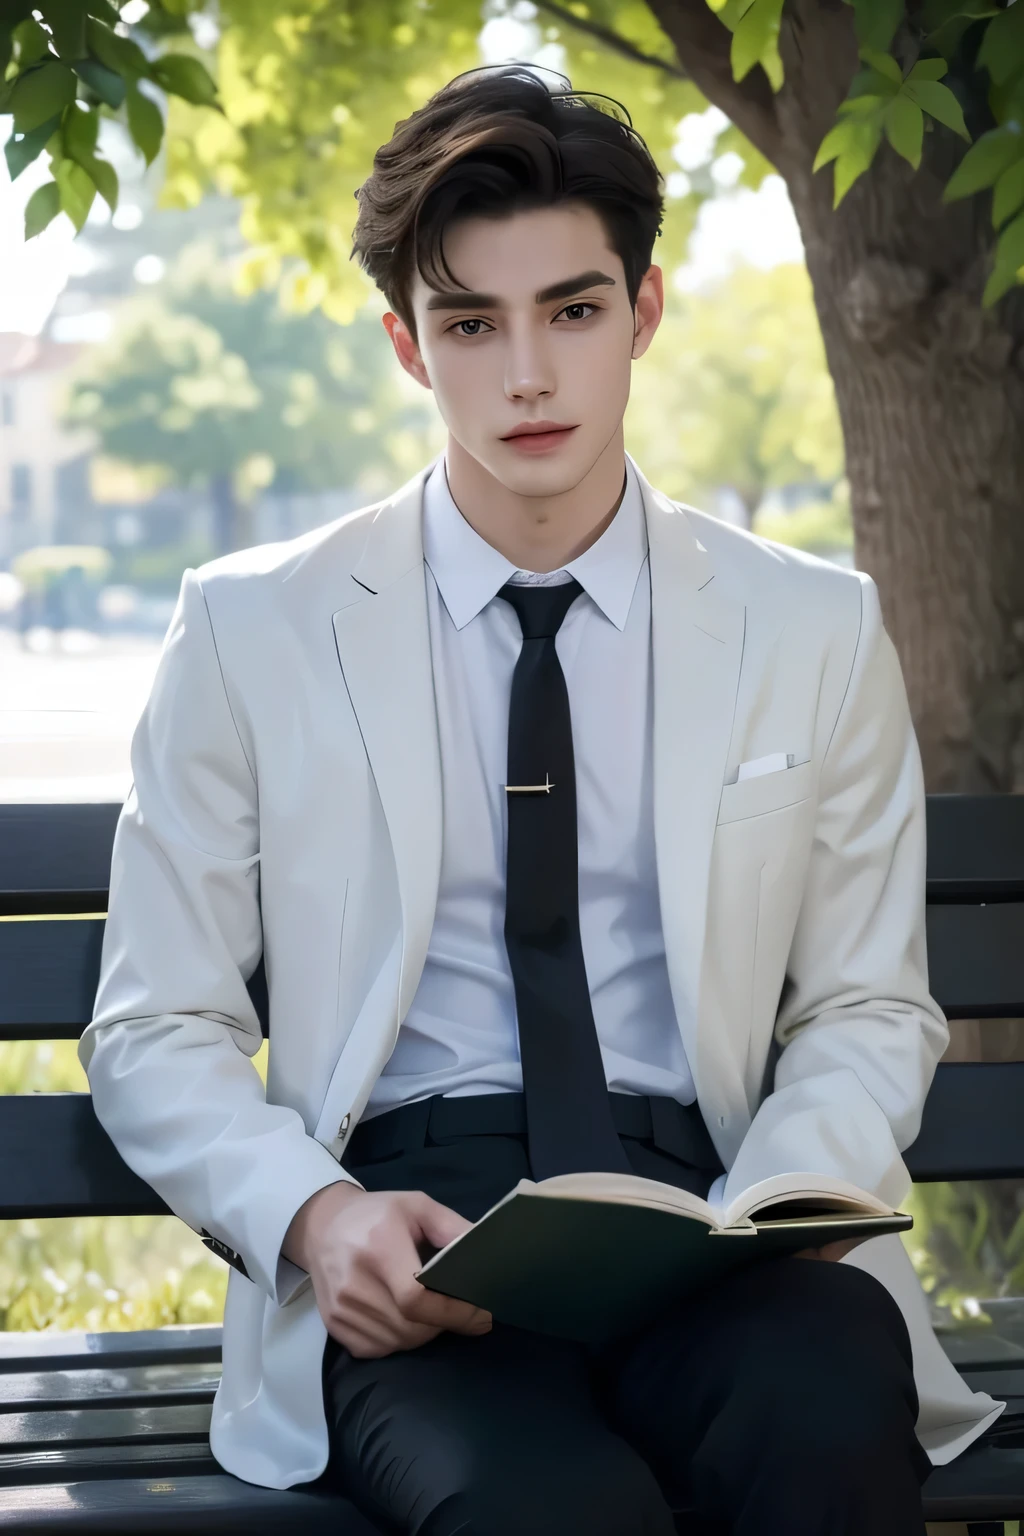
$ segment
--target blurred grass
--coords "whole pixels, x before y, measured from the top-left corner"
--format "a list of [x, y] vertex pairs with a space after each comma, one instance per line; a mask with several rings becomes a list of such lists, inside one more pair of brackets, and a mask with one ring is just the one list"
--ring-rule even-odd
[[[141, 1216], [0, 1220], [0, 1330], [129, 1330], [173, 1324], [218, 1323], [222, 1320], [228, 1270], [187, 1226], [172, 1216]], [[89, 1090], [78, 1056], [76, 1040], [0, 1043], [0, 1094]], [[255, 1060], [265, 1081], [266, 1045]]]

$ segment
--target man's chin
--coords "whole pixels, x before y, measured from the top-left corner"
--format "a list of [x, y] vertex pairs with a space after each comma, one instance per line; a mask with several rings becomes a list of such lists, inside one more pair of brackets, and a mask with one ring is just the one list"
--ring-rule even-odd
[[524, 496], [557, 496], [573, 490], [593, 467], [577, 444], [571, 452], [556, 452], [531, 459], [523, 455], [521, 460], [515, 449], [507, 449], [495, 455], [489, 454], [486, 469], [507, 491]]

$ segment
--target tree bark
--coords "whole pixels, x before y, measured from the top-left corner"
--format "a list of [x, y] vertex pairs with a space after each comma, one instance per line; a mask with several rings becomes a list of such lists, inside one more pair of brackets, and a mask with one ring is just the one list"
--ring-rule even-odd
[[986, 197], [946, 206], [941, 192], [964, 147], [946, 128], [927, 133], [924, 163], [916, 173], [884, 143], [873, 166], [833, 212], [831, 168], [812, 175], [813, 158], [858, 65], [851, 8], [837, 0], [788, 0], [780, 43], [787, 83], [768, 101], [757, 69], [738, 87], [727, 70], [729, 35], [703, 0], [651, 0], [651, 8], [676, 47], [682, 65], [708, 97], [737, 122], [785, 178], [799, 223], [844, 433], [858, 565], [878, 582], [886, 623], [901, 658], [930, 791], [1024, 791], [1024, 292], [1017, 290], [988, 312], [980, 305], [993, 240]]

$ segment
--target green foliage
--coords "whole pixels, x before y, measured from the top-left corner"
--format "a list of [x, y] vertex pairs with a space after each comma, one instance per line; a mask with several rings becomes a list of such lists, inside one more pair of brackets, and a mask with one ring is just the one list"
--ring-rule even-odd
[[[985, 132], [972, 145], [946, 187], [947, 201], [988, 191], [1002, 175], [1009, 177], [993, 201], [992, 218], [998, 232], [993, 267], [984, 295], [985, 306], [993, 304], [1024, 276], [1024, 222], [1015, 221], [1024, 199], [1024, 115], [1024, 4], [994, 5], [985, 0], [929, 0], [911, 6], [902, 0], [846, 0], [852, 7], [862, 69], [855, 75], [834, 126], [825, 134], [813, 164], [816, 172], [832, 163], [835, 207], [872, 165], [883, 139], [916, 170], [921, 166], [925, 133], [945, 129], [972, 144], [964, 113], [964, 101], [981, 102], [997, 126]], [[783, 86], [783, 71], [778, 52], [777, 0], [706, 0], [733, 31], [732, 68], [738, 81], [760, 62], [775, 92]], [[952, 86], [943, 81], [953, 63], [957, 74]]]
[[821, 556], [834, 556], [843, 551], [848, 552], [853, 550], [853, 531], [845, 482], [839, 482], [830, 500], [810, 500], [791, 511], [763, 508], [755, 515], [752, 526], [754, 532], [763, 538]]
[[[208, 1251], [197, 1235], [174, 1217], [92, 1217], [71, 1219], [31, 1219], [0, 1221], [0, 1330], [130, 1330], [174, 1324], [217, 1323], [222, 1319], [228, 1267]], [[81, 1092], [89, 1089], [74, 1040], [0, 1042], [0, 1093]], [[266, 1081], [267, 1045], [253, 1059], [258, 1072]]]
[[1024, 1295], [1024, 1188], [1007, 1182], [915, 1185], [903, 1205], [914, 1217], [915, 1227], [903, 1238], [923, 1287], [933, 1303], [936, 1321], [988, 1323], [978, 1300]]
[[768, 271], [742, 266], [712, 285], [687, 295], [668, 290], [665, 318], [647, 354], [634, 366], [631, 397], [625, 418], [626, 442], [653, 481], [679, 499], [713, 506], [716, 493], [725, 489], [739, 498], [751, 518], [771, 489], [802, 485], [819, 492], [837, 481], [844, 469], [841, 433], [807, 272], [802, 265], [782, 265]]
[[273, 292], [238, 293], [230, 266], [204, 241], [185, 250], [161, 289], [124, 307], [117, 330], [106, 345], [91, 349], [69, 395], [68, 421], [96, 432], [103, 452], [130, 464], [159, 466], [179, 485], [208, 485], [229, 480], [240, 498], [259, 488], [311, 490], [362, 485], [370, 496], [401, 479], [427, 447], [434, 420], [428, 394], [411, 383], [406, 391], [374, 313], [369, 309], [345, 332], [319, 312], [286, 312]]
[[[348, 0], [311, 6], [307, 0], [220, 0], [217, 74], [222, 116], [176, 101], [171, 112], [164, 205], [194, 206], [210, 186], [246, 201], [241, 229], [254, 250], [241, 279], [255, 286], [281, 280], [286, 303], [302, 308], [321, 306], [330, 317], [346, 323], [363, 306], [371, 289], [350, 256], [357, 206], [353, 196], [368, 174], [375, 149], [438, 88], [459, 73], [479, 66], [480, 0], [450, 0], [426, 6], [421, 0]], [[665, 173], [675, 168], [670, 156], [680, 118], [707, 105], [697, 88], [669, 71], [676, 67], [672, 48], [647, 5], [634, 0], [583, 0], [567, 8], [575, 20], [541, 10], [536, 20], [539, 44], [562, 44], [575, 89], [599, 92], [625, 102]], [[701, 193], [672, 196], [654, 258], [670, 269], [682, 259]], [[664, 61], [665, 70], [621, 56], [586, 29], [593, 27], [620, 37], [643, 57]], [[768, 168], [755, 160], [754, 178]]]
[[35, 237], [63, 210], [80, 232], [97, 191], [114, 210], [118, 196], [118, 180], [112, 164], [96, 154], [100, 115], [121, 116], [130, 137], [150, 164], [163, 137], [163, 117], [156, 102], [139, 89], [144, 80], [164, 93], [209, 107], [218, 107], [215, 85], [201, 59], [188, 52], [149, 55], [129, 35], [116, 7], [107, 0], [41, 0], [37, 8], [15, 0], [0, 14], [0, 113], [11, 114], [12, 128], [4, 149], [10, 175], [13, 180], [46, 150], [53, 178], [36, 191], [26, 210], [25, 238]]

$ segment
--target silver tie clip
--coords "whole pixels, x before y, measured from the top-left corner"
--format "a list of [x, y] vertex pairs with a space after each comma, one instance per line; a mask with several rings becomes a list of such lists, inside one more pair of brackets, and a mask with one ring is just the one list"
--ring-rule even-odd
[[545, 781], [543, 784], [516, 786], [507, 784], [503, 786], [507, 793], [544, 793], [549, 794], [555, 786], [549, 779], [549, 774], [546, 773]]

